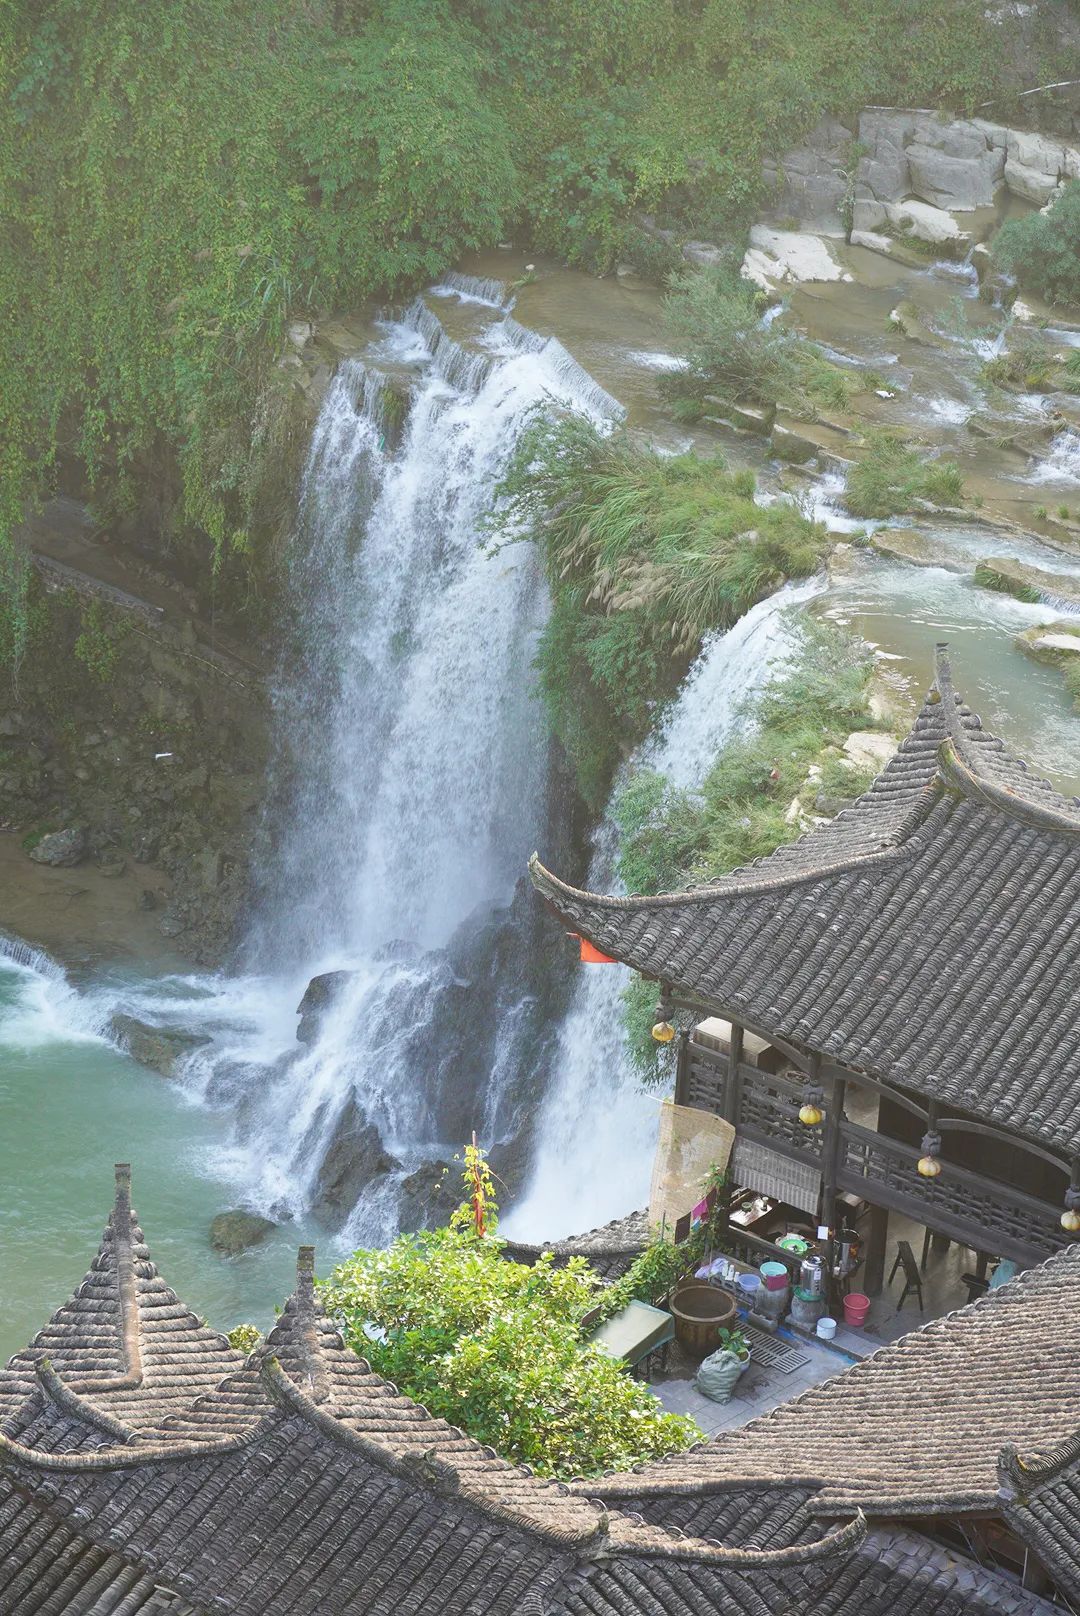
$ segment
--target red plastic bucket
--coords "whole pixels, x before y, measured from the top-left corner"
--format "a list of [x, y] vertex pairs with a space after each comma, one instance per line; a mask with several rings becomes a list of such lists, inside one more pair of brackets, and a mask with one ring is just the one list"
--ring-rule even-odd
[[864, 1325], [870, 1305], [870, 1298], [863, 1293], [851, 1293], [843, 1298], [843, 1303], [845, 1324], [852, 1328], [860, 1328]]

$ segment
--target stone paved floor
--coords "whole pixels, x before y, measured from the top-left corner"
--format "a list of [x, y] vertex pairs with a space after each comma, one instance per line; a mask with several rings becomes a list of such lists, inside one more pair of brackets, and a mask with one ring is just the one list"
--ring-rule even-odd
[[[698, 1364], [672, 1345], [666, 1370], [653, 1376], [652, 1391], [669, 1411], [690, 1415], [708, 1437], [740, 1426], [841, 1372], [891, 1341], [966, 1303], [967, 1290], [960, 1280], [961, 1273], [975, 1271], [975, 1252], [952, 1244], [946, 1253], [930, 1252], [923, 1280], [924, 1310], [920, 1310], [917, 1296], [909, 1295], [901, 1309], [898, 1304], [903, 1286], [902, 1270], [871, 1304], [866, 1327], [858, 1331], [839, 1326], [831, 1347], [787, 1330], [782, 1339], [807, 1355], [808, 1363], [788, 1375], [754, 1362], [740, 1380], [729, 1404], [716, 1404], [696, 1391], [692, 1383]], [[907, 1239], [918, 1261], [922, 1249], [923, 1227], [895, 1214], [890, 1217], [887, 1277], [896, 1253], [896, 1240]]]

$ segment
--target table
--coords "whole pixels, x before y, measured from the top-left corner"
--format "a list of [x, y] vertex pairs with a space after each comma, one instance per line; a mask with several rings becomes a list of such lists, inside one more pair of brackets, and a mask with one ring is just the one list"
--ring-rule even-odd
[[674, 1336], [674, 1318], [670, 1313], [638, 1300], [632, 1300], [627, 1306], [607, 1320], [591, 1338], [592, 1342], [601, 1347], [612, 1356], [623, 1360], [632, 1368], [658, 1352], [664, 1352]]

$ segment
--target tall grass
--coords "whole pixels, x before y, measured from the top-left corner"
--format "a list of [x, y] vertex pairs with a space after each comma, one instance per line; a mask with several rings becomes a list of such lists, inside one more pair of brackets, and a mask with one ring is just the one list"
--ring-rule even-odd
[[963, 499], [963, 480], [956, 462], [926, 458], [891, 431], [876, 431], [868, 435], [865, 456], [852, 466], [847, 475], [845, 501], [850, 512], [857, 517], [876, 518], [917, 511], [926, 503], [954, 507]]
[[594, 808], [602, 806], [618, 757], [646, 733], [656, 703], [668, 697], [706, 634], [730, 624], [789, 577], [807, 575], [819, 565], [828, 543], [824, 530], [786, 502], [764, 508], [754, 503], [754, 478], [747, 472], [730, 473], [720, 458], [663, 457], [638, 444], [624, 429], [605, 436], [588, 422], [572, 419], [555, 424], [539, 420], [527, 433], [499, 491], [493, 526], [501, 539], [531, 537], [541, 544], [554, 607], [537, 663], [553, 727], [574, 764], [581, 792]]

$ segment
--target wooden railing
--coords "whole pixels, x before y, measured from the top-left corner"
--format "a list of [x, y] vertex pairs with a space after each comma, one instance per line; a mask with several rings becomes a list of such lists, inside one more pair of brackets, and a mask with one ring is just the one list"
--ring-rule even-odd
[[[838, 1125], [835, 1186], [839, 1192], [852, 1192], [869, 1203], [900, 1212], [959, 1242], [1031, 1266], [1070, 1242], [1059, 1222], [1060, 1208], [1001, 1182], [944, 1160], [942, 1173], [936, 1178], [921, 1178], [916, 1165], [921, 1152], [913, 1146], [842, 1118]], [[798, 1119], [799, 1106], [806, 1097], [806, 1084], [800, 1076], [771, 1073], [740, 1061], [732, 1078], [728, 1056], [689, 1041], [681, 1053], [676, 1098], [682, 1103], [726, 1117], [740, 1136], [807, 1165], [822, 1169], [828, 1146], [828, 1128], [807, 1128]]]

